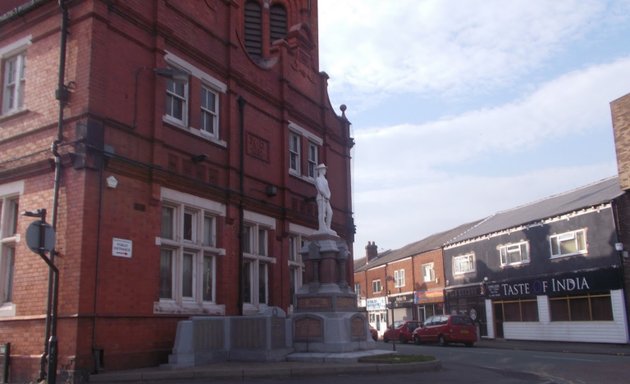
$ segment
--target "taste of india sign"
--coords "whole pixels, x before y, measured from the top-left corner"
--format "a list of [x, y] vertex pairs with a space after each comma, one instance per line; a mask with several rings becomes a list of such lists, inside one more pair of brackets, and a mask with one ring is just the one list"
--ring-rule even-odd
[[506, 298], [529, 297], [541, 295], [550, 295], [548, 296], [593, 292], [602, 292], [621, 288], [621, 283], [620, 270], [617, 268], [609, 268], [603, 270], [585, 271], [559, 275], [542, 277], [527, 279], [512, 280], [503, 282], [490, 282], [485, 284], [485, 292], [488, 297], [493, 298]]

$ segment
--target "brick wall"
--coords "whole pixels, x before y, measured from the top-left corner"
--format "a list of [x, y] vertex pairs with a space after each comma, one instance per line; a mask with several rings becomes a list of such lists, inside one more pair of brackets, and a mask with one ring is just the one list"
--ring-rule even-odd
[[[109, 370], [163, 364], [173, 344], [176, 323], [188, 314], [154, 314], [153, 304], [159, 299], [159, 249], [155, 240], [161, 225], [160, 189], [166, 187], [226, 205], [226, 216], [218, 219], [218, 244], [227, 253], [217, 258], [216, 277], [217, 304], [224, 305], [226, 314], [238, 314], [239, 259], [238, 254], [239, 206], [276, 219], [276, 231], [270, 231], [269, 249], [276, 262], [269, 264], [270, 305], [289, 308], [288, 223], [316, 229], [317, 217], [310, 199], [316, 191], [309, 179], [288, 175], [288, 123], [295, 122], [322, 140], [319, 160], [329, 165], [328, 179], [333, 195], [333, 227], [351, 248], [354, 234], [351, 205], [348, 122], [329, 107], [325, 77], [318, 69], [316, 1], [308, 14], [306, 0], [286, 1], [287, 10], [292, 20], [289, 26], [301, 25], [300, 37], [273, 48], [274, 59], [259, 65], [243, 52], [239, 29], [242, 25], [242, 9], [233, 2], [177, 2], [132, 0], [121, 2], [79, 0], [68, 2], [70, 19], [65, 74], [71, 95], [64, 112], [61, 183], [59, 193], [56, 264], [60, 272], [59, 301], [59, 370], [84, 374], [102, 363]], [[0, 183], [22, 179], [26, 183], [19, 209], [52, 209], [54, 175], [50, 147], [57, 134], [58, 105], [56, 97], [60, 15], [57, 2], [48, 1], [17, 19], [0, 23], [0, 47], [30, 35], [25, 100], [26, 110], [13, 116], [0, 116]], [[14, 284], [16, 317], [0, 318], [0, 342], [12, 341], [12, 380], [28, 381], [37, 376], [43, 343], [48, 267], [20, 241], [17, 251]], [[222, 144], [202, 139], [191, 130], [163, 122], [166, 79], [154, 75], [153, 68], [166, 68], [165, 53], [174, 54], [227, 85], [228, 91], [220, 94], [220, 127]], [[239, 194], [241, 153], [237, 97], [245, 98], [244, 135], [263, 142], [263, 155], [244, 146], [243, 197]], [[133, 258], [112, 257], [112, 237], [132, 240]], [[198, 128], [199, 94], [190, 96], [191, 127]], [[119, 181], [117, 189], [106, 188], [104, 179], [112, 175]], [[32, 219], [21, 217], [17, 226], [22, 234]], [[191, 155], [207, 154], [205, 162], [194, 165]], [[2, 1], [1, 12], [24, 1]], [[268, 184], [278, 187], [275, 197], [264, 193]], [[301, 39], [312, 39], [315, 49], [300, 44]], [[347, 281], [353, 283], [352, 267], [347, 266]], [[102, 361], [93, 360], [93, 350], [98, 350]], [[103, 156], [105, 149], [114, 155]]]
[[611, 102], [611, 106], [613, 129], [619, 176], [621, 187], [625, 190], [630, 189], [630, 93]]

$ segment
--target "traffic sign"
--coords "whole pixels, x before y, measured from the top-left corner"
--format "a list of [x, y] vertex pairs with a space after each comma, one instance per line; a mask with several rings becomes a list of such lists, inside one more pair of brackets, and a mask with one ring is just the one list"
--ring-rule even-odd
[[[43, 251], [51, 252], [55, 246], [55, 241], [56, 235], [54, 230], [50, 224], [46, 223], [41, 220], [38, 220], [31, 223], [28, 227], [26, 233], [26, 244], [32, 251], [39, 254]], [[42, 240], [40, 236], [43, 229], [44, 238]]]

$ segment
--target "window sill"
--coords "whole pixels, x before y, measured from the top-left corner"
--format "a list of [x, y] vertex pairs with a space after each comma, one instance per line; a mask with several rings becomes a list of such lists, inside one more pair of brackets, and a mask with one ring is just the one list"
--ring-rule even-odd
[[315, 178], [308, 176], [299, 174], [297, 171], [290, 169], [289, 170], [289, 175], [297, 178], [309, 183], [314, 183]]
[[6, 112], [8, 113], [2, 114], [0, 116], [0, 122], [6, 121], [12, 119], [12, 118], [16, 118], [20, 116], [28, 114], [31, 111], [28, 109], [20, 109], [22, 110], [17, 110]]
[[16, 314], [16, 308], [15, 304], [8, 302], [10, 303], [5, 303], [1, 305], [0, 306], [0, 317], [14, 317]]
[[221, 305], [210, 303], [202, 303], [202, 304], [190, 302], [178, 303], [174, 301], [160, 301], [154, 303], [154, 314], [178, 314], [211, 315], [225, 315], [225, 305]]
[[550, 260], [561, 259], [568, 257], [575, 256], [587, 256], [587, 252], [577, 252], [575, 253], [558, 255], [554, 255], [550, 256]]
[[227, 148], [227, 142], [218, 138], [217, 136], [212, 135], [194, 127], [187, 126], [185, 122], [174, 118], [167, 115], [163, 115], [162, 120], [163, 122], [172, 126], [183, 130], [195, 136], [205, 140], [213, 143], [223, 148]]
[[523, 262], [519, 262], [515, 263], [505, 264], [501, 265], [501, 268], [514, 268], [523, 267], [529, 265], [529, 261], [525, 261]]

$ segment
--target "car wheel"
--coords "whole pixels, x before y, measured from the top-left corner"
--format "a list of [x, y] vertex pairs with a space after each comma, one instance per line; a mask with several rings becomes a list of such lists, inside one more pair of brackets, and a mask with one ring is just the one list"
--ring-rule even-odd
[[416, 345], [420, 345], [421, 344], [421, 340], [419, 336], [415, 335], [417, 336], [414, 336], [414, 342]]
[[383, 342], [388, 343], [389, 341], [389, 339], [387, 337], [383, 336]]
[[403, 344], [407, 343], [407, 340], [404, 335], [400, 334], [402, 335], [399, 335], [399, 341], [402, 345]]
[[448, 343], [444, 337], [445, 336], [441, 335], [438, 338], [438, 342], [440, 346], [446, 346]]

